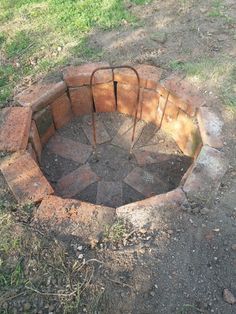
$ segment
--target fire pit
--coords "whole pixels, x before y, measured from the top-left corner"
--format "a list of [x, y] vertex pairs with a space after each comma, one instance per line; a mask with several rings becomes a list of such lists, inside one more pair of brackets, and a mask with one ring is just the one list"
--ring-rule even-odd
[[111, 67], [107, 64], [98, 63], [66, 68], [63, 73], [63, 80], [56, 81], [44, 80], [15, 97], [19, 106], [3, 109], [1, 115], [0, 151], [13, 153], [1, 163], [1, 170], [16, 199], [21, 203], [40, 202], [38, 216], [48, 218], [59, 215], [71, 218], [71, 203], [75, 208], [84, 206], [98, 212], [101, 207], [107, 206], [120, 217], [126, 218], [135, 224], [139, 224], [137, 219], [132, 218], [133, 212], [153, 207], [157, 210], [161, 207], [183, 207], [204, 204], [218, 187], [227, 167], [221, 149], [223, 145], [221, 132], [222, 124], [216, 113], [206, 107], [206, 101], [197, 89], [180, 78], [172, 75], [161, 82], [162, 71], [158, 68], [146, 65], [141, 65], [134, 67]]

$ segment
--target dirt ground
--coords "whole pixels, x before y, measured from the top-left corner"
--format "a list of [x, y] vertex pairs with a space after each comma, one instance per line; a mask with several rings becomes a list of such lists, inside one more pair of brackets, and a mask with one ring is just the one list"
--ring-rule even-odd
[[[229, 289], [236, 298], [236, 135], [235, 113], [222, 102], [218, 81], [210, 80], [199, 83], [209, 100], [207, 105], [216, 108], [224, 120], [224, 136], [225, 145], [223, 149], [229, 162], [229, 168], [216, 195], [210, 198], [209, 202], [205, 207], [187, 211], [173, 211], [168, 209], [160, 213], [159, 225], [155, 233], [144, 230], [133, 231], [132, 227], [117, 223], [111, 234], [91, 248], [80, 238], [74, 238], [69, 235], [61, 237], [51, 233], [46, 233], [30, 227], [31, 211], [24, 209], [13, 213], [14, 222], [13, 227], [20, 236], [25, 254], [23, 262], [25, 268], [24, 275], [27, 280], [22, 287], [8, 291], [3, 290], [0, 299], [0, 313], [105, 313], [109, 314], [128, 313], [150, 314], [196, 313], [236, 313], [236, 304], [232, 305], [223, 299], [223, 289]], [[90, 36], [90, 47], [103, 51], [102, 59], [114, 64], [129, 63], [145, 63], [161, 66], [164, 70], [164, 76], [172, 72], [170, 64], [173, 60], [177, 65], [200, 58], [215, 59], [222, 61], [226, 58], [235, 63], [236, 55], [235, 32], [236, 0], [212, 1], [175, 1], [171, 0], [161, 1], [156, 0], [147, 6], [135, 7], [129, 6], [128, 10], [135, 10], [143, 22], [138, 28], [125, 27], [115, 30], [104, 32], [100, 30], [95, 31]], [[1, 176], [1, 184], [0, 197], [5, 202], [12, 202], [12, 197]], [[9, 257], [9, 266], [16, 258], [17, 254]], [[72, 64], [79, 60], [71, 60]], [[161, 28], [162, 34], [158, 33]]]

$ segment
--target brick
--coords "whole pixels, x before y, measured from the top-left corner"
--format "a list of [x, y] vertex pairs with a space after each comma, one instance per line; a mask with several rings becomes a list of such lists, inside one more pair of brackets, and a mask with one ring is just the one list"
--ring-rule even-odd
[[198, 128], [189, 116], [182, 112], [179, 112], [178, 117], [176, 120], [171, 121], [167, 121], [163, 120], [162, 127], [165, 131], [171, 135], [176, 142], [182, 152], [186, 155], [190, 157], [194, 157], [197, 150], [201, 141], [201, 137]]
[[[90, 85], [90, 78], [92, 73], [96, 68], [101, 67], [106, 67], [110, 65], [107, 63], [103, 63], [99, 62], [101, 63], [92, 63], [86, 64], [79, 66], [71, 66], [66, 68], [63, 74], [64, 79], [68, 87], [77, 87], [85, 85]], [[104, 83], [111, 82], [112, 80], [112, 71], [110, 70], [102, 70], [98, 72], [96, 72], [94, 78], [93, 83], [97, 84], [98, 83]]]
[[55, 129], [52, 115], [50, 106], [47, 107], [38, 112], [33, 115], [33, 118], [36, 124], [37, 128], [41, 141], [42, 145], [46, 144], [51, 136], [53, 136], [55, 132]]
[[139, 112], [139, 117], [147, 122], [156, 123], [157, 117], [157, 110], [159, 102], [159, 94], [156, 92], [152, 90], [144, 89], [142, 89], [141, 94], [141, 106]]
[[93, 183], [99, 180], [99, 179], [96, 174], [92, 171], [89, 165], [84, 165], [67, 175], [63, 177], [58, 181], [57, 188], [58, 192], [64, 197], [72, 197], [82, 191], [87, 187]]
[[94, 100], [95, 104], [96, 112], [112, 112], [116, 110], [116, 103], [114, 91], [114, 87], [113, 83], [107, 83], [105, 84], [99, 84], [94, 86], [93, 89]]
[[[116, 135], [114, 136], [112, 141], [112, 145], [118, 146], [122, 148], [124, 148], [128, 150], [131, 146], [132, 142], [133, 126], [133, 119], [129, 119], [131, 120], [125, 120], [123, 124], [121, 126]], [[138, 140], [141, 134], [145, 124], [142, 120], [138, 121], [137, 121], [135, 130], [134, 143]]]
[[[151, 89], [156, 89], [156, 88], [161, 77], [162, 71], [161, 69], [150, 65], [138, 65], [134, 67], [137, 71], [139, 75], [140, 79], [140, 87]], [[137, 77], [133, 70], [129, 69], [115, 69], [114, 72], [114, 79], [119, 83], [138, 86], [137, 85]]]
[[112, 182], [114, 181], [109, 182], [101, 181], [102, 182], [98, 182], [97, 195], [96, 203], [98, 204], [105, 205], [111, 207], [116, 207], [121, 206], [122, 202], [122, 182]]
[[139, 228], [144, 227], [148, 227], [152, 229], [156, 229], [160, 228], [161, 223], [163, 227], [163, 222], [160, 218], [162, 214], [166, 214], [167, 209], [175, 210], [179, 210], [188, 206], [188, 203], [184, 193], [180, 188], [174, 190], [167, 193], [158, 195], [136, 202], [122, 206], [116, 209], [117, 216], [120, 218], [133, 224], [133, 226]]
[[[96, 134], [96, 140], [97, 144], [101, 144], [111, 140], [111, 138], [106, 130], [106, 129], [102, 121], [95, 116]], [[90, 143], [91, 144], [93, 145], [94, 144], [93, 133], [92, 118], [90, 117], [86, 117], [86, 119], [84, 119], [82, 126], [82, 128], [86, 135]]]
[[31, 124], [29, 140], [32, 145], [35, 152], [39, 161], [41, 160], [42, 146], [38, 131], [34, 120], [32, 120]]
[[10, 107], [12, 108], [5, 108], [0, 111], [0, 151], [4, 151], [15, 152], [19, 150], [25, 150], [27, 146], [28, 139], [31, 121], [32, 112], [30, 108]]
[[223, 147], [223, 143], [222, 132], [223, 123], [216, 114], [216, 113], [209, 109], [205, 107], [201, 107], [198, 111], [197, 117], [200, 131], [202, 139], [204, 145], [208, 145], [214, 148], [221, 148]]
[[203, 203], [210, 199], [212, 193], [214, 193], [219, 187], [221, 180], [225, 173], [227, 169], [227, 161], [223, 153], [215, 149], [205, 145], [204, 144], [198, 157], [195, 161], [194, 165], [184, 184], [183, 189], [187, 196], [190, 201], [197, 202], [198, 204], [203, 202]]
[[15, 100], [22, 106], [26, 107], [30, 107], [34, 113], [35, 112], [41, 110], [45, 107], [50, 103], [65, 93], [66, 89], [66, 85], [64, 81], [56, 82], [52, 82], [42, 81], [37, 84], [33, 85], [15, 97]]
[[27, 151], [35, 162], [37, 163], [37, 158], [36, 153], [31, 143], [28, 143], [27, 147]]
[[138, 165], [143, 166], [147, 164], [159, 163], [162, 162], [166, 161], [170, 158], [168, 155], [164, 154], [162, 154], [145, 150], [137, 150], [139, 151], [134, 151], [133, 153], [137, 161]]
[[73, 113], [77, 116], [79, 116], [87, 114], [91, 114], [92, 110], [92, 100], [90, 88], [87, 86], [81, 86], [83, 87], [74, 88], [70, 88], [69, 90], [71, 102], [72, 109]]
[[[176, 75], [172, 75], [164, 81], [164, 87], [165, 87], [170, 90], [172, 95], [172, 99], [169, 100], [173, 102], [174, 103], [178, 104], [178, 106], [184, 111], [191, 116], [194, 116], [196, 112], [196, 109], [202, 106], [207, 102], [205, 100], [198, 89], [189, 82]], [[183, 105], [184, 108], [180, 107]], [[186, 107], [187, 104], [187, 109]]]
[[60, 197], [51, 195], [44, 198], [40, 205], [35, 212], [33, 223], [38, 226], [43, 227], [50, 232], [54, 230], [57, 234], [70, 235], [74, 237], [79, 237], [84, 243], [92, 245], [96, 244], [97, 240], [107, 229], [107, 227], [112, 225], [116, 219], [115, 209], [103, 206], [83, 202], [71, 199], [64, 199]]
[[135, 87], [131, 85], [127, 85], [119, 83], [118, 82], [117, 89], [117, 108], [118, 112], [123, 113], [129, 115], [135, 115], [136, 106], [137, 102], [137, 96], [138, 90], [136, 86]]
[[169, 191], [167, 185], [158, 178], [152, 174], [142, 168], [136, 167], [136, 168], [132, 170], [124, 180], [124, 182], [140, 193], [147, 197], [149, 197], [153, 195]]
[[29, 153], [25, 153], [21, 155], [16, 155], [1, 164], [1, 170], [9, 186], [18, 202], [25, 204], [34, 202], [38, 202], [42, 200], [45, 196], [54, 192], [52, 188], [42, 173], [36, 162], [32, 158]]
[[51, 105], [52, 112], [55, 128], [58, 129], [62, 127], [68, 123], [72, 118], [73, 116], [71, 108], [70, 101], [66, 93], [53, 102]]
[[56, 136], [52, 137], [48, 144], [48, 148], [54, 153], [64, 158], [69, 159], [82, 164], [86, 162], [92, 152], [92, 147], [88, 145], [77, 142], [67, 138], [62, 137], [58, 135], [54, 135]]

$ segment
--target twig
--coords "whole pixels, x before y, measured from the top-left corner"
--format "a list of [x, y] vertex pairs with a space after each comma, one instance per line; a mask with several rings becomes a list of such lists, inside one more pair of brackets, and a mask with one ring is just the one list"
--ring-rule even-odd
[[73, 291], [70, 293], [58, 293], [42, 292], [36, 289], [26, 286], [25, 287], [25, 288], [38, 294], [48, 296], [52, 296], [65, 297], [69, 297], [74, 295], [78, 292], [77, 291]]
[[4, 299], [3, 296], [0, 300], [0, 304], [5, 303], [3, 302], [9, 301], [18, 297], [26, 293], [24, 292], [26, 291], [22, 292], [21, 292], [15, 295], [10, 296]]
[[131, 286], [125, 283], [121, 282], [117, 280], [114, 280], [106, 276], [105, 277], [112, 282], [123, 286], [124, 288], [125, 286], [131, 289], [132, 290], [133, 290], [135, 289]]

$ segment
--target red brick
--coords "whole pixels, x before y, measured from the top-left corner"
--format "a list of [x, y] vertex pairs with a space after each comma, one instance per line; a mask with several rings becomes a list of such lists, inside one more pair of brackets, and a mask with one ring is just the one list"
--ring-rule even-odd
[[84, 165], [67, 175], [62, 178], [58, 181], [57, 188], [60, 194], [64, 197], [72, 197], [82, 191], [87, 187], [98, 180], [99, 179], [96, 174], [92, 171], [89, 165]]
[[[164, 81], [164, 86], [171, 91], [171, 92], [173, 99], [169, 100], [177, 104], [178, 102], [178, 106], [184, 111], [191, 116], [194, 116], [196, 112], [197, 111], [195, 110], [207, 102], [205, 100], [198, 89], [189, 82], [176, 75], [172, 75]], [[182, 109], [182, 105], [183, 103], [183, 107]], [[186, 105], [187, 103], [187, 107], [186, 109]]]
[[124, 182], [140, 193], [147, 197], [157, 194], [163, 193], [168, 191], [168, 186], [163, 182], [156, 176], [141, 168], [137, 167], [136, 168], [132, 170], [124, 180]]
[[47, 107], [38, 112], [33, 115], [33, 118], [36, 124], [37, 128], [41, 141], [42, 145], [46, 144], [51, 136], [53, 136], [55, 132], [55, 129], [52, 115], [50, 106]]
[[42, 201], [43, 197], [54, 192], [52, 188], [46, 179], [43, 175], [36, 162], [32, 158], [29, 153], [23, 153], [25, 154], [12, 156], [12, 157], [1, 164], [1, 170], [8, 184], [14, 195], [19, 202], [24, 204], [33, 202], [37, 202]]
[[186, 114], [182, 112], [179, 112], [178, 118], [175, 120], [169, 122], [164, 120], [163, 119], [162, 127], [165, 131], [171, 135], [176, 142], [179, 147], [184, 154], [193, 158], [198, 148], [200, 143], [201, 143], [201, 139], [200, 134], [198, 128], [194, 123], [190, 117]]
[[35, 112], [40, 110], [47, 106], [50, 103], [62, 95], [63, 95], [66, 89], [66, 85], [63, 81], [57, 82], [50, 82], [42, 81], [37, 84], [33, 85], [15, 97], [15, 99], [21, 106], [30, 107], [31, 107], [32, 111]]
[[64, 158], [69, 159], [82, 164], [86, 162], [92, 152], [92, 147], [88, 145], [77, 142], [70, 139], [64, 138], [58, 135], [54, 135], [56, 136], [52, 137], [48, 144], [48, 148], [54, 153], [59, 155]]
[[30, 108], [10, 107], [12, 108], [5, 108], [0, 111], [0, 151], [5, 151], [14, 152], [20, 150], [25, 150], [27, 146], [28, 140], [31, 121], [32, 112]]
[[111, 226], [114, 222], [116, 217], [115, 214], [115, 209], [107, 207], [78, 201], [79, 200], [68, 199], [64, 199], [60, 197], [51, 195], [44, 198], [37, 210], [36, 210], [33, 223], [38, 226], [45, 227], [49, 232], [54, 231], [58, 234], [67, 234], [80, 237], [84, 242], [92, 245], [97, 244], [93, 242], [106, 231], [108, 226]]
[[107, 83], [105, 84], [99, 84], [94, 86], [93, 89], [94, 100], [95, 104], [96, 112], [112, 112], [116, 110], [116, 104], [114, 91], [114, 87], [113, 83]]
[[138, 91], [137, 87], [131, 85], [127, 85], [118, 83], [117, 88], [117, 108], [118, 112], [123, 113], [129, 115], [134, 115], [135, 113], [136, 106], [137, 102], [137, 95]]
[[137, 161], [138, 165], [143, 166], [147, 164], [150, 164], [157, 163], [165, 161], [169, 159], [169, 156], [165, 154], [158, 153], [144, 150], [137, 150], [139, 151], [134, 151], [133, 153]]
[[41, 160], [42, 145], [41, 142], [37, 128], [34, 120], [32, 120], [31, 124], [30, 135], [29, 139], [31, 143], [39, 161]]
[[81, 86], [83, 87], [74, 88], [70, 88], [69, 90], [72, 108], [73, 113], [77, 116], [79, 116], [87, 114], [91, 114], [92, 110], [92, 100], [90, 88], [87, 86]]
[[222, 132], [223, 123], [215, 113], [209, 109], [205, 107], [201, 107], [198, 111], [197, 117], [200, 131], [202, 139], [204, 145], [208, 145], [214, 148], [221, 148], [223, 147], [223, 143]]
[[53, 118], [56, 129], [60, 128], [67, 124], [72, 118], [73, 116], [71, 108], [70, 101], [67, 95], [65, 93], [64, 95], [54, 101], [51, 105]]
[[[158, 85], [158, 83], [161, 77], [162, 71], [161, 69], [150, 65], [138, 65], [134, 67], [137, 71], [139, 75], [140, 79], [140, 87], [146, 88], [149, 89], [156, 89]], [[137, 85], [137, 77], [133, 70], [129, 69], [115, 69], [114, 72], [114, 79], [119, 83], [138, 86]]]
[[187, 206], [187, 201], [184, 192], [179, 188], [174, 190], [167, 193], [158, 195], [136, 202], [122, 206], [116, 209], [117, 217], [127, 220], [131, 223], [136, 227], [150, 226], [152, 228], [158, 227], [158, 224], [163, 224], [163, 220], [160, 220], [160, 216], [161, 210], [166, 211], [166, 209], [174, 209], [178, 210], [182, 208]]
[[[86, 64], [79, 66], [71, 66], [66, 68], [63, 74], [64, 79], [68, 87], [77, 87], [85, 85], [90, 85], [90, 78], [92, 73], [96, 68], [109, 66], [109, 64], [107, 63], [103, 63], [99, 62], [101, 63], [94, 63]], [[110, 70], [101, 70], [96, 73], [95, 74], [94, 78], [93, 83], [106, 83], [112, 81], [112, 71]]]
[[159, 102], [159, 94], [156, 92], [152, 90], [144, 89], [142, 89], [141, 94], [141, 104], [139, 112], [139, 117], [147, 122], [156, 123], [157, 117], [157, 110]]

